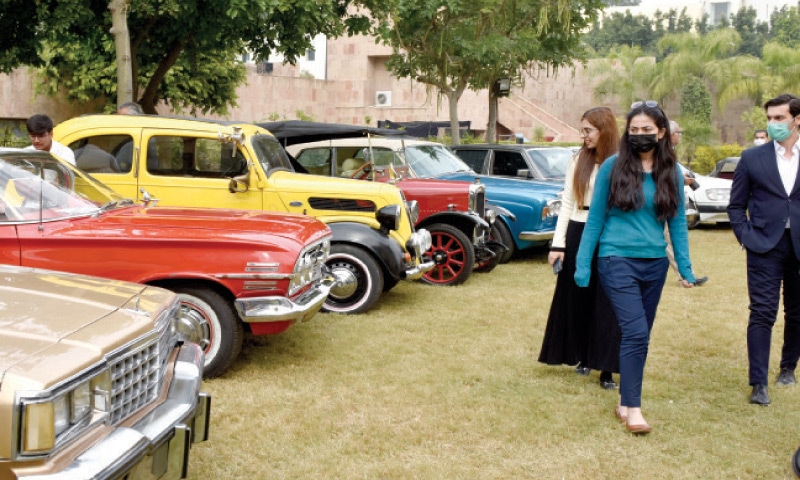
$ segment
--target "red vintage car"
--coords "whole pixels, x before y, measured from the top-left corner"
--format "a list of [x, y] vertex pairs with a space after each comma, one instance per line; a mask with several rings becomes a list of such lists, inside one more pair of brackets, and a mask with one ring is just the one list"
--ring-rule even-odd
[[307, 321], [321, 308], [335, 280], [324, 265], [329, 252], [331, 232], [325, 224], [308, 216], [250, 211], [142, 206], [122, 198], [89, 176], [48, 154], [28, 150], [0, 149], [0, 263], [51, 269], [130, 281], [163, 287], [178, 293], [183, 305], [179, 328], [185, 338], [202, 345], [206, 356], [204, 371], [206, 376], [219, 375], [229, 367], [240, 352], [245, 329], [257, 335], [282, 333], [295, 322]]
[[371, 180], [394, 183], [403, 193], [406, 199], [417, 204], [419, 213], [414, 222], [415, 228], [423, 228], [431, 233], [432, 247], [427, 253], [434, 261], [434, 268], [423, 275], [421, 280], [434, 285], [458, 285], [464, 283], [474, 271], [492, 271], [507, 248], [498, 242], [490, 241], [489, 234], [497, 213], [496, 207], [487, 205], [485, 199], [485, 187], [479, 183], [447, 180], [410, 178], [406, 176], [393, 177], [379, 167], [369, 158], [369, 140], [362, 138], [371, 135], [397, 135], [403, 132], [362, 126], [298, 121], [280, 121], [258, 124], [271, 132], [284, 146], [296, 163], [296, 170], [319, 175]]

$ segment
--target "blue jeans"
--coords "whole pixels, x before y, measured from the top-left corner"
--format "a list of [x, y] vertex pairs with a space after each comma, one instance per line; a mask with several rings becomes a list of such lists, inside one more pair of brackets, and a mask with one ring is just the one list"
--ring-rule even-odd
[[615, 257], [600, 257], [598, 261], [598, 270], [600, 281], [611, 303], [619, 322], [621, 333], [620, 356], [620, 389], [622, 406], [636, 408], [641, 407], [641, 394], [644, 368], [648, 351], [650, 334], [669, 266], [667, 257], [650, 259]]

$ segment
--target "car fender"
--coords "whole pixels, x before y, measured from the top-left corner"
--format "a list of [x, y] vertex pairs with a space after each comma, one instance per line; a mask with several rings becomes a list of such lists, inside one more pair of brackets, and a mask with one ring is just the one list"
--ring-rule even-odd
[[516, 216], [512, 212], [505, 208], [501, 206], [487, 202], [486, 207], [487, 210], [494, 210], [497, 217], [502, 216], [506, 217], [511, 221], [516, 221]]
[[415, 228], [426, 228], [430, 225], [438, 223], [443, 223], [455, 226], [469, 237], [473, 239], [474, 231], [476, 226], [486, 231], [490, 228], [489, 224], [483, 219], [479, 218], [476, 214], [458, 211], [446, 211], [436, 213], [427, 217], [416, 225]]
[[405, 275], [405, 252], [394, 239], [367, 225], [354, 222], [334, 222], [327, 225], [332, 231], [332, 244], [343, 243], [355, 245], [366, 250], [376, 258], [385, 273], [396, 279], [403, 279]]

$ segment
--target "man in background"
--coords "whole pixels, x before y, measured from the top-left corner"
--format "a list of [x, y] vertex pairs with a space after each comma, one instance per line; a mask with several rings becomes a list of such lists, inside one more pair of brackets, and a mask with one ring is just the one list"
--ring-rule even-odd
[[47, 115], [39, 114], [35, 114], [27, 120], [26, 125], [30, 141], [32, 145], [25, 148], [29, 150], [33, 149], [48, 152], [74, 165], [75, 161], [74, 152], [69, 148], [53, 139], [53, 122]]
[[754, 145], [757, 146], [765, 144], [769, 140], [768, 136], [767, 131], [763, 129], [760, 129], [755, 131], [754, 136]]

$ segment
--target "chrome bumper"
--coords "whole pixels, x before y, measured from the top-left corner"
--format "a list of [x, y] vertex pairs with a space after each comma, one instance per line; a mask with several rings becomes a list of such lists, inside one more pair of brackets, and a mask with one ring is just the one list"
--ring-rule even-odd
[[404, 279], [412, 281], [421, 278], [424, 274], [433, 269], [435, 262], [431, 259], [423, 262], [418, 265], [413, 267], [406, 270]]
[[245, 322], [251, 323], [272, 322], [292, 320], [296, 322], [304, 322], [310, 320], [322, 307], [336, 281], [336, 277], [327, 273], [319, 283], [293, 300], [282, 296], [255, 297], [236, 299], [235, 305], [240, 318]]
[[186, 344], [181, 346], [174, 365], [174, 372], [165, 401], [130, 427], [118, 427], [114, 431], [80, 455], [65, 468], [56, 473], [29, 475], [20, 470], [19, 480], [109, 480], [122, 478], [163, 480], [185, 478], [187, 474], [190, 445], [208, 439], [210, 422], [210, 396], [200, 391], [204, 359], [203, 351], [196, 344]]
[[524, 231], [520, 233], [519, 238], [520, 240], [533, 241], [545, 241], [552, 240], [554, 236], [554, 230], [548, 231]]

